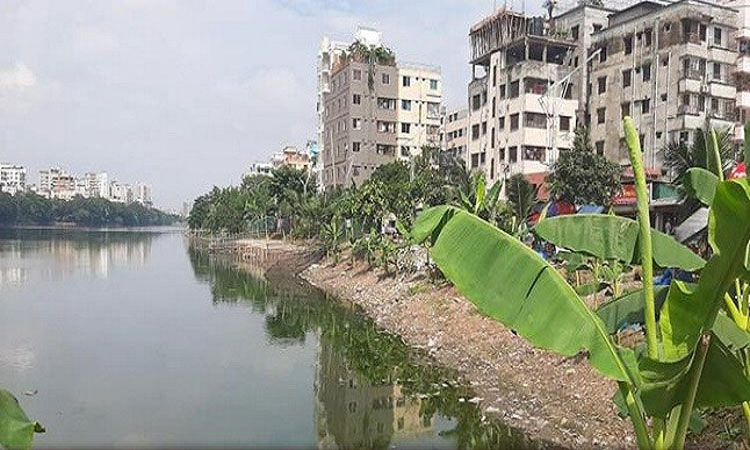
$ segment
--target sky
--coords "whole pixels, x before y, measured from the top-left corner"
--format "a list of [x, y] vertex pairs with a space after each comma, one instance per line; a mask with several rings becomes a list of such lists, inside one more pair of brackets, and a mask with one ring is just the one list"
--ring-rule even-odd
[[359, 24], [382, 30], [384, 43], [395, 51], [398, 60], [438, 65], [442, 68], [445, 104], [450, 107], [466, 104], [466, 86], [470, 78], [468, 31], [470, 25], [492, 12], [495, 0], [298, 0], [47, 0], [0, 0], [0, 161], [25, 165], [29, 182], [37, 183], [39, 169], [58, 165], [72, 172], [105, 171], [121, 182], [152, 184], [156, 206], [175, 209], [216, 185], [237, 184], [244, 170], [254, 161], [263, 161], [287, 144], [303, 147], [307, 140], [316, 138], [316, 57], [323, 35], [349, 42]]

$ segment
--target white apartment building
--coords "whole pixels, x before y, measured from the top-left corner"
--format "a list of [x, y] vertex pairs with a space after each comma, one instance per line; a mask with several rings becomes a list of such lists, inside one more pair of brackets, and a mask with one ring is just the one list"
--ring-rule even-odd
[[110, 201], [120, 203], [132, 203], [134, 200], [134, 192], [132, 186], [128, 184], [121, 183], [117, 181], [112, 181], [110, 185]]
[[86, 182], [86, 196], [90, 198], [97, 198], [109, 199], [109, 181], [107, 172], [89, 172], [84, 175]]
[[134, 200], [139, 203], [145, 206], [152, 206], [152, 189], [150, 185], [142, 183], [136, 183], [134, 190]]
[[451, 109], [446, 112], [444, 121], [443, 146], [443, 150], [452, 157], [457, 158], [468, 164], [467, 154], [469, 141], [468, 114], [468, 109], [464, 107], [463, 108]]
[[26, 188], [26, 170], [23, 166], [6, 163], [0, 163], [0, 191], [13, 195], [20, 192], [24, 192]]
[[[737, 28], [734, 34], [737, 44], [738, 56], [736, 62], [734, 74], [734, 81], [736, 89], [736, 105], [738, 113], [738, 120], [741, 124], [750, 121], [750, 9], [747, 3], [737, 0], [731, 0], [722, 3], [729, 7], [737, 10]], [[742, 127], [735, 127], [735, 138], [738, 142], [744, 139]]]
[[[334, 63], [348, 48], [349, 44], [343, 42], [333, 41], [327, 37], [323, 37], [317, 59], [317, 94], [316, 111], [318, 119], [317, 136], [317, 140], [319, 147], [319, 153], [323, 152], [324, 141], [323, 136], [325, 120], [325, 113], [324, 108], [325, 102], [324, 98], [326, 94], [330, 93], [331, 83], [331, 75]], [[320, 188], [323, 189], [323, 163], [322, 158], [317, 158], [313, 169]], [[364, 41], [368, 41], [372, 39], [369, 32], [366, 30], [360, 32], [359, 38]]]
[[423, 146], [437, 147], [441, 144], [440, 140], [442, 87], [440, 67], [409, 63], [399, 63], [397, 69], [399, 79], [397, 92], [398, 104], [396, 138], [399, 159], [408, 160], [415, 156], [421, 155]]
[[572, 146], [578, 105], [575, 86], [560, 84], [573, 69], [567, 64], [576, 44], [563, 36], [551, 32], [544, 18], [527, 16], [503, 8], [473, 26], [470, 30], [472, 77], [468, 90], [469, 107], [468, 118], [469, 141], [468, 146], [468, 165], [470, 170], [484, 170], [490, 182], [517, 173], [523, 173], [535, 184], [541, 184], [559, 152]]

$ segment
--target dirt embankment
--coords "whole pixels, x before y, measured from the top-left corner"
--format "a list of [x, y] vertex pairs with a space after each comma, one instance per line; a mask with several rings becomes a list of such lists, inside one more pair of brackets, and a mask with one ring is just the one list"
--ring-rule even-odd
[[381, 269], [368, 270], [365, 263], [353, 266], [347, 261], [334, 266], [329, 262], [314, 264], [301, 273], [302, 277], [318, 287], [357, 304], [381, 327], [387, 331], [402, 336], [406, 343], [428, 353], [439, 364], [456, 369], [482, 400], [480, 406], [487, 416], [496, 417], [510, 426], [524, 430], [533, 439], [543, 439], [575, 448], [607, 447], [635, 447], [629, 419], [620, 419], [612, 399], [617, 385], [594, 372], [583, 358], [562, 358], [551, 353], [534, 348], [499, 323], [480, 315], [472, 304], [450, 287], [438, 287], [422, 277], [396, 275], [387, 277]]

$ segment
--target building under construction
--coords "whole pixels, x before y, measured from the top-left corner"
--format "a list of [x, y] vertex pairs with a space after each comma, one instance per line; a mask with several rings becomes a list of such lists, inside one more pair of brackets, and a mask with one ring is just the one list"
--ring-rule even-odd
[[475, 25], [470, 29], [472, 80], [469, 85], [468, 166], [474, 170], [484, 170], [491, 182], [514, 173], [525, 173], [534, 183], [541, 183], [549, 165], [555, 158], [560, 149], [570, 148], [576, 121], [576, 87], [569, 82], [572, 69], [568, 63], [577, 47], [565, 31], [554, 28], [549, 21], [541, 17], [529, 17], [503, 8]]

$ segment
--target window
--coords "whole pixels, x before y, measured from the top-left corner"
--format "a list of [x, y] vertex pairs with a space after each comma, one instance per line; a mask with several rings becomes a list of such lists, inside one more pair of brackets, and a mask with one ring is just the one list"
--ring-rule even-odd
[[481, 96], [478, 94], [477, 94], [472, 97], [472, 110], [474, 111], [478, 110], [481, 106]]
[[666, 102], [667, 100], [667, 94], [665, 93], [663, 94], [661, 94], [661, 100], [662, 102]]
[[722, 29], [718, 27], [714, 27], [714, 45], [721, 46], [722, 44]]
[[623, 39], [624, 43], [624, 52], [627, 56], [627, 54], [631, 54], [633, 50], [633, 37], [634, 36], [630, 35]]
[[401, 123], [401, 132], [404, 133], [410, 133], [410, 123]]
[[511, 147], [509, 147], [509, 159], [510, 163], [513, 163], [517, 162], [517, 147], [515, 146]]
[[668, 33], [671, 32], [671, 23], [667, 22], [669, 23], [665, 23], [663, 27], [664, 31], [664, 32]]
[[573, 27], [572, 27], [570, 32], [571, 38], [575, 41], [577, 41], [579, 37], [579, 26], [577, 25]]
[[359, 142], [352, 142], [352, 151], [355, 152], [359, 152], [360, 150], [361, 143]]
[[661, 55], [662, 62], [662, 66], [665, 67], [667, 67], [669, 63], [669, 54], [663, 54], [665, 55]]
[[699, 26], [699, 33], [701, 42], [706, 42], [707, 36], [707, 27], [705, 24], [701, 23]]
[[495, 87], [497, 82], [497, 65], [494, 65], [492, 68], [492, 86]]
[[599, 55], [599, 62], [601, 63], [606, 62], [607, 58], [607, 48], [608, 47], [605, 46], [601, 47], [601, 51]]
[[402, 83], [403, 87], [409, 87], [411, 78], [408, 76], [403, 76], [402, 79]]
[[525, 146], [523, 150], [523, 156], [524, 160], [544, 161], [546, 152], [544, 147], [529, 146]]
[[479, 163], [479, 155], [477, 154], [472, 154], [471, 157], [471, 167], [474, 168], [478, 167]]
[[602, 140], [595, 142], [596, 153], [601, 156], [605, 155], [604, 154], [604, 141]]
[[547, 123], [545, 114], [526, 112], [524, 114], [524, 126], [531, 128], [538, 128], [542, 129], [546, 128]]
[[644, 115], [645, 114], [649, 113], [650, 109], [650, 99], [646, 98], [641, 101], [641, 111]]
[[389, 98], [383, 97], [378, 97], [377, 102], [378, 108], [382, 109], [395, 110], [396, 108], [396, 99]]
[[352, 103], [354, 105], [360, 105], [361, 103], [361, 98], [360, 94], [353, 94]]
[[621, 106], [621, 117], [623, 118], [630, 115], [630, 102], [623, 102]]
[[651, 76], [651, 65], [649, 62], [648, 64], [644, 64], [642, 67], [642, 78], [644, 82], [650, 80]]
[[506, 86], [507, 85], [503, 84], [499, 86], [499, 98], [504, 99], [506, 95]]
[[377, 128], [378, 132], [385, 133], [395, 133], [396, 131], [396, 122], [384, 121], [377, 121]]
[[487, 122], [485, 121], [484, 120], [481, 124], [481, 133], [482, 135], [486, 135], [487, 131]]
[[633, 70], [630, 69], [622, 71], [623, 83], [623, 87], [627, 87], [631, 86], [632, 80], [632, 71]]
[[410, 156], [410, 150], [408, 146], [401, 146], [401, 156], [406, 157]]
[[605, 121], [606, 112], [606, 108], [598, 108], [597, 111], [597, 123], [599, 124], [603, 124]]
[[559, 126], [561, 131], [569, 131], [570, 129], [570, 117], [564, 116], [560, 116], [560, 124]]
[[530, 93], [542, 95], [546, 93], [548, 86], [549, 82], [546, 80], [528, 77], [524, 79], [524, 87], [525, 93]]
[[476, 125], [472, 125], [472, 140], [475, 140], [479, 138], [480, 127], [479, 124], [474, 124]]
[[495, 117], [496, 115], [496, 99], [494, 96], [492, 99], [492, 114], [491, 112], [492, 117]]
[[513, 131], [518, 129], [519, 127], [519, 115], [517, 112], [516, 114], [512, 114], [510, 117], [510, 130]]
[[390, 75], [386, 73], [383, 73], [382, 76], [382, 84], [386, 85], [390, 84]]
[[713, 112], [717, 112], [719, 109], [719, 103], [718, 99], [714, 98], [712, 98], [711, 101], [711, 111]]
[[362, 80], [361, 79], [361, 70], [357, 69], [354, 69], [352, 73], [353, 77], [353, 80], [358, 81]]
[[360, 130], [361, 128], [361, 118], [352, 118], [352, 129], [355, 130]]
[[500, 130], [504, 130], [505, 126], [505, 117], [500, 117], [498, 120], [498, 126]]
[[721, 67], [720, 63], [714, 61], [713, 66], [713, 79], [717, 80], [721, 79]]
[[495, 128], [492, 128], [491, 131], [491, 148], [495, 148]]
[[598, 94], [601, 94], [606, 92], [606, 76], [602, 76], [604, 77], [599, 77], [597, 81], [598, 83]]
[[645, 46], [651, 46], [652, 40], [652, 32], [653, 30], [649, 28], [644, 31], [644, 34]]
[[519, 95], [519, 80], [513, 81], [515, 82], [510, 83], [510, 87], [509, 98], [517, 98]]
[[432, 79], [430, 81], [430, 89], [433, 90], [437, 90], [438, 88], [438, 80]]
[[426, 113], [429, 119], [430, 118], [439, 118], [440, 116], [440, 104], [435, 102], [427, 102], [426, 105]]
[[411, 111], [411, 100], [402, 100], [401, 105], [401, 109], [407, 111]]

